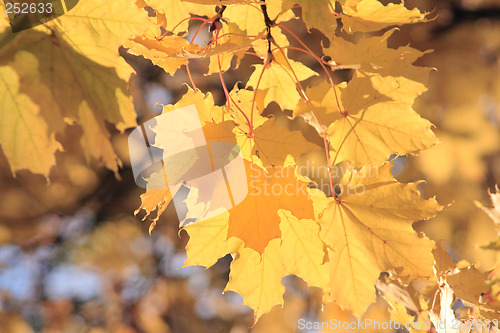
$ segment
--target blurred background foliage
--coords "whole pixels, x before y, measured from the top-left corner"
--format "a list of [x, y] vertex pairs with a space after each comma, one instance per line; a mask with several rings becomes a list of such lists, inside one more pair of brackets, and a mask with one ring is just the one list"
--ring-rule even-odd
[[[82, 131], [75, 127], [67, 130], [64, 154], [57, 154], [57, 168], [52, 168], [50, 185], [41, 176], [22, 171], [13, 178], [4, 155], [0, 155], [0, 332], [16, 333], [39, 332], [47, 333], [66, 332], [114, 333], [151, 332], [298, 332], [297, 321], [302, 318], [309, 320], [351, 319], [351, 315], [332, 303], [321, 310], [321, 292], [314, 288], [308, 288], [302, 280], [289, 276], [283, 279], [286, 288], [284, 309], [276, 307], [252, 327], [252, 312], [235, 292], [221, 293], [228, 278], [230, 256], [222, 257], [215, 266], [207, 270], [200, 267], [183, 267], [187, 234], [178, 231], [178, 222], [173, 207], [169, 206], [150, 237], [147, 232], [148, 224], [132, 214], [139, 207], [142, 190], [135, 185], [129, 163], [126, 133], [113, 132], [113, 144], [124, 164], [119, 181], [112, 172], [87, 162], [79, 144]], [[487, 192], [500, 182], [500, 4], [498, 0], [406, 0], [407, 7], [429, 12], [434, 19], [428, 23], [403, 27], [389, 39], [393, 47], [409, 44], [421, 50], [435, 50], [417, 61], [419, 65], [435, 67], [429, 83], [429, 91], [417, 99], [415, 106], [420, 114], [433, 122], [441, 144], [416, 156], [398, 158], [393, 171], [397, 179], [404, 182], [426, 179], [420, 190], [427, 197], [436, 195], [439, 202], [450, 205], [434, 219], [414, 224], [415, 229], [442, 243], [455, 261], [465, 259], [483, 271], [495, 268], [495, 253], [479, 246], [496, 239], [496, 229], [486, 214], [474, 205], [474, 200], [490, 205]], [[168, 104], [177, 101], [187, 89], [183, 83], [189, 82], [186, 72], [180, 71], [172, 77], [142, 58], [121, 53], [137, 72], [131, 86], [139, 124], [157, 115], [161, 109], [156, 103]], [[202, 91], [212, 91], [217, 105], [225, 102], [218, 75], [205, 76], [209, 65], [205, 60], [192, 62], [194, 80]], [[277, 107], [271, 105], [266, 112], [275, 114], [281, 126], [302, 130], [307, 139], [318, 140], [317, 135], [300, 120], [290, 121]], [[365, 317], [386, 320], [407, 314], [391, 307], [381, 299], [367, 310]], [[321, 43], [326, 41], [319, 32], [308, 33], [303, 25], [293, 21], [286, 25], [303, 39], [312, 50], [320, 50]], [[238, 81], [246, 81], [251, 73], [252, 56], [245, 56], [239, 68], [225, 73], [226, 84], [231, 87]], [[315, 69], [315, 61], [291, 50], [290, 55]], [[349, 71], [335, 73], [338, 82], [349, 78]], [[204, 43], [209, 37], [208, 30], [197, 37], [197, 43]], [[321, 156], [312, 152], [307, 158], [322, 163]], [[194, 21], [191, 30], [196, 31], [198, 22]]]

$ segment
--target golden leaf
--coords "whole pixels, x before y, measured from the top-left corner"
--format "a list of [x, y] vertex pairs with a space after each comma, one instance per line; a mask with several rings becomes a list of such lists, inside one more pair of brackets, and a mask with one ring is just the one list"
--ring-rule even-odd
[[412, 279], [430, 276], [433, 272], [433, 258], [431, 252], [435, 243], [427, 238], [419, 237], [412, 227], [414, 221], [433, 217], [441, 208], [434, 199], [424, 200], [417, 189], [418, 183], [402, 184], [393, 179], [391, 173], [392, 163], [378, 167], [365, 167], [357, 172], [353, 169], [345, 175], [340, 185], [342, 191], [338, 198], [326, 198], [322, 192], [316, 190], [312, 198], [315, 204], [315, 212], [318, 216], [321, 229], [320, 237], [328, 247], [330, 278], [330, 284], [333, 299], [359, 316], [364, 312], [369, 304], [375, 301], [374, 284], [381, 272], [393, 269], [397, 271], [399, 276]]

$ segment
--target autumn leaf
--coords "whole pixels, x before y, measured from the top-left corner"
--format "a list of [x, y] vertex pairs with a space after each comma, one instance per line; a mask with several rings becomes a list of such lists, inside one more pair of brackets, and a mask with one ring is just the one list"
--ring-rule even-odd
[[281, 240], [277, 239], [271, 240], [262, 255], [252, 249], [246, 247], [239, 250], [231, 265], [230, 278], [225, 290], [232, 290], [241, 294], [244, 298], [244, 302], [255, 310], [255, 321], [263, 314], [271, 310], [272, 306], [283, 303], [284, 288], [281, 282], [281, 278], [289, 274], [294, 274], [304, 279], [309, 285], [327, 288], [325, 276], [327, 267], [323, 263], [324, 253], [323, 246], [318, 234], [319, 230], [317, 222], [305, 219], [299, 220], [288, 211], [279, 209], [278, 213], [281, 219], [280, 227], [282, 235]]
[[147, 59], [151, 60], [152, 63], [162, 68], [168, 73], [172, 75], [183, 65], [187, 65], [189, 61], [184, 53], [189, 51], [196, 52], [204, 49], [196, 44], [191, 44], [184, 38], [174, 35], [165, 37], [160, 39], [158, 36], [146, 36], [148, 35], [139, 36], [134, 39], [124, 43], [124, 47], [128, 49], [128, 53], [135, 55], [142, 56]]
[[462, 269], [457, 274], [449, 275], [446, 279], [447, 282], [453, 290], [454, 294], [459, 298], [465, 301], [475, 304], [479, 304], [479, 299], [481, 295], [488, 292], [490, 288], [486, 283], [486, 279], [488, 278], [489, 272], [484, 273], [473, 267], [467, 267]]
[[[327, 265], [323, 263], [324, 253], [323, 244], [319, 238], [319, 226], [316, 221], [306, 219], [300, 220], [293, 216], [290, 211], [279, 209], [278, 214], [281, 221], [279, 225], [282, 235], [281, 239], [274, 239], [270, 241], [262, 254], [245, 246], [239, 238], [233, 237], [226, 239], [229, 225], [229, 214], [225, 213], [207, 220], [190, 224], [183, 228], [187, 231], [190, 237], [186, 246], [187, 258], [184, 265], [200, 265], [209, 267], [215, 263], [217, 259], [228, 253], [234, 253], [234, 259], [231, 265], [230, 279], [225, 289], [236, 291], [244, 297], [245, 302], [255, 310], [256, 320], [263, 314], [269, 311], [274, 305], [283, 303], [282, 297], [284, 289], [280, 279], [289, 274], [294, 274], [304, 279], [309, 285], [327, 288]], [[267, 283], [262, 283], [263, 278]]]
[[342, 0], [341, 3], [343, 12], [341, 16], [344, 30], [348, 32], [361, 32], [376, 31], [391, 26], [412, 23], [424, 22], [426, 14], [421, 12], [416, 8], [410, 10], [405, 7], [403, 1], [399, 4], [390, 3], [385, 6], [377, 0]]
[[262, 14], [261, 10], [258, 6], [246, 5], [234, 5], [226, 8], [224, 15], [229, 21], [237, 25], [241, 30], [246, 31], [250, 35], [257, 35], [265, 31], [266, 27], [264, 22], [262, 19]]
[[254, 318], [257, 319], [265, 313], [270, 311], [275, 304], [282, 304], [285, 289], [281, 282], [285, 270], [278, 254], [279, 250], [280, 239], [273, 239], [267, 246], [265, 252], [261, 254], [250, 248], [244, 248], [239, 251], [231, 264], [229, 280], [224, 291], [236, 291], [244, 297], [244, 303], [250, 306], [254, 311]]
[[[120, 131], [136, 125], [135, 114], [128, 90], [128, 81], [133, 70], [118, 53], [119, 46], [129, 38], [142, 33], [149, 28], [147, 14], [132, 3], [124, 11], [123, 2], [113, 1], [92, 0], [80, 2], [70, 12], [41, 26], [14, 34], [5, 30], [0, 37], [3, 46], [0, 52], [0, 65], [13, 67], [19, 78], [18, 90], [27, 96], [33, 102], [24, 104], [23, 113], [36, 115], [38, 119], [32, 118], [33, 131], [38, 131], [49, 138], [54, 138], [56, 134], [64, 136], [64, 128], [69, 124], [86, 125], [82, 141], [86, 156], [101, 162], [116, 173], [120, 164], [109, 140], [109, 134], [104, 126], [106, 121], [115, 125]], [[36, 154], [45, 156], [39, 162], [21, 166], [48, 175], [48, 165], [53, 163], [56, 146], [48, 143], [38, 145]], [[6, 156], [12, 156], [17, 153], [9, 151], [9, 146], [1, 142]], [[0, 112], [5, 112], [16, 107], [11, 100]], [[46, 129], [40, 129], [42, 123], [46, 123]], [[15, 140], [21, 142], [26, 141], [20, 137]], [[19, 164], [12, 169], [14, 173], [17, 169]]]
[[283, 9], [289, 9], [296, 4], [302, 8], [302, 18], [309, 29], [315, 28], [321, 31], [326, 36], [330, 38], [333, 36], [337, 23], [331, 16], [334, 15], [333, 4], [328, 0], [285, 0], [283, 3]]
[[183, 229], [189, 234], [189, 240], [186, 246], [186, 250], [187, 258], [183, 266], [200, 265], [206, 267], [211, 267], [220, 258], [229, 253], [236, 253], [243, 245], [243, 240], [236, 238], [227, 239], [227, 233], [229, 225], [229, 213], [226, 212], [215, 217], [198, 222], [186, 225]]
[[375, 301], [374, 284], [381, 272], [394, 269], [398, 275], [410, 279], [420, 278], [432, 275], [434, 261], [431, 252], [435, 244], [427, 238], [419, 237], [412, 227], [413, 221], [430, 218], [435, 215], [442, 207], [438, 205], [435, 199], [422, 199], [417, 188], [418, 183], [402, 184], [393, 179], [391, 172], [392, 164], [388, 163], [380, 167], [365, 167], [356, 172], [352, 170], [345, 175], [340, 185], [342, 191], [338, 198], [326, 198], [322, 192], [318, 191], [312, 197], [321, 228], [320, 237], [328, 247], [330, 283], [332, 298], [359, 316], [364, 312], [369, 304]]
[[[232, 52], [221, 53], [210, 57], [210, 63], [209, 67], [208, 74], [218, 73], [219, 71], [224, 72], [230, 68], [233, 57], [236, 57], [237, 59], [235, 68], [238, 68], [239, 64], [245, 53], [246, 49], [248, 49], [251, 45], [246, 48], [241, 47], [238, 51], [238, 48], [234, 48], [234, 51]], [[223, 39], [227, 42], [237, 45], [242, 45], [249, 42], [251, 44], [256, 42], [246, 37], [245, 31], [240, 29], [235, 23], [228, 22], [228, 24], [223, 24], [219, 35], [221, 36], [225, 34], [228, 35]]]
[[260, 126], [255, 129], [252, 137], [248, 137], [247, 134], [242, 133], [235, 129], [233, 132], [236, 134], [237, 143], [241, 148], [243, 157], [248, 160], [252, 160], [253, 156], [257, 156], [262, 162], [264, 166], [282, 166], [288, 155], [297, 158], [302, 154], [310, 151], [321, 149], [316, 145], [312, 144], [305, 139], [300, 131], [291, 131], [278, 127], [275, 123], [273, 119], [269, 119]]
[[48, 177], [50, 169], [55, 163], [55, 158], [54, 154], [56, 150], [62, 150], [62, 148], [55, 138], [54, 134], [50, 134], [48, 130], [49, 126], [43, 118], [39, 116], [39, 107], [25, 94], [19, 92], [20, 88], [19, 79], [13, 68], [8, 66], [0, 66], [0, 111], [0, 142], [2, 149], [8, 160], [13, 173], [21, 169], [29, 169], [36, 173], [40, 173]]
[[152, 173], [147, 180], [147, 184], [158, 184], [162, 182], [166, 184], [164, 188], [156, 188], [159, 186], [147, 186], [146, 191], [140, 196], [141, 200], [141, 206], [134, 211], [134, 215], [137, 216], [140, 211], [144, 210], [146, 213], [142, 219], [143, 221], [150, 217], [151, 213], [156, 210], [156, 216], [151, 219], [149, 230], [150, 235], [155, 227], [161, 215], [166, 209], [172, 198], [172, 194], [166, 182], [166, 176], [164, 172], [164, 166], [162, 172]]
[[[330, 136], [330, 144], [333, 150], [332, 164], [345, 160], [351, 161], [357, 166], [370, 164], [375, 165], [381, 164], [392, 154], [400, 155], [409, 154], [414, 154], [435, 144], [437, 140], [431, 129], [432, 124], [418, 115], [408, 103], [392, 100], [375, 89], [370, 79], [356, 76], [341, 91], [341, 97], [344, 115], [330, 125], [328, 129]], [[338, 112], [331, 108], [329, 112]]]
[[299, 82], [318, 74], [299, 62], [289, 59], [287, 63], [280, 63], [277, 61], [273, 61], [264, 68], [264, 65], [254, 65], [254, 70], [246, 85], [262, 91], [263, 99], [262, 109], [273, 101], [279, 104], [282, 109], [286, 109], [293, 110], [301, 98], [299, 93], [296, 88], [295, 76]]
[[115, 152], [110, 140], [110, 134], [106, 128], [105, 123], [101, 118], [96, 116], [85, 101], [80, 104], [78, 116], [80, 125], [84, 128], [83, 134], [81, 140], [81, 145], [88, 161], [95, 160], [102, 161], [105, 167], [115, 172], [115, 177], [119, 177], [118, 168], [122, 166], [122, 164]]
[[157, 12], [157, 16], [162, 26], [169, 31], [177, 33], [188, 31], [189, 21], [184, 18], [189, 18], [193, 14], [210, 17], [216, 14], [215, 13], [214, 6], [208, 3], [205, 5], [176, 0], [140, 0], [137, 5], [141, 8], [148, 6]]
[[188, 86], [188, 90], [176, 104], [163, 105], [162, 113], [164, 113], [187, 106], [191, 105], [195, 105], [202, 126], [208, 122], [213, 122], [218, 123], [224, 120], [224, 112], [223, 108], [219, 106], [215, 106], [213, 97], [210, 92], [206, 94], [200, 91], [195, 91]]
[[307, 183], [304, 178], [297, 178], [295, 168], [291, 166], [276, 168], [263, 168], [256, 164], [245, 161], [245, 167], [248, 180], [248, 195], [244, 200], [230, 211], [229, 227], [227, 238], [236, 237], [244, 241], [246, 247], [250, 248], [262, 254], [270, 241], [281, 236], [279, 226], [281, 220], [277, 213], [278, 209], [286, 209], [299, 219], [312, 217], [313, 207], [307, 193]]

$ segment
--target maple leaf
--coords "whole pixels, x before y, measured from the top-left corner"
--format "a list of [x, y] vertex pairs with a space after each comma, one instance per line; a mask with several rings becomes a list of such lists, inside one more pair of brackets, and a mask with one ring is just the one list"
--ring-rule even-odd
[[243, 151], [248, 151], [251, 146], [252, 155], [259, 155], [260, 159], [265, 166], [276, 166], [283, 165], [288, 155], [296, 158], [305, 153], [314, 150], [319, 150], [318, 146], [307, 141], [303, 136], [301, 132], [297, 130], [291, 131], [276, 126], [274, 120], [270, 119], [257, 128], [255, 130], [253, 138], [244, 137], [237, 134], [238, 143]]
[[[227, 7], [224, 13], [224, 17], [230, 21], [238, 25], [240, 29], [245, 31], [250, 35], [257, 35], [266, 30], [266, 26], [263, 17], [261, 8], [255, 4], [250, 3], [245, 5], [242, 1], [241, 3]], [[282, 0], [275, 0], [273, 1], [269, 1], [265, 3], [268, 14], [271, 19], [275, 18], [278, 14], [282, 12]], [[278, 17], [277, 22], [282, 22], [291, 18], [291, 16], [287, 14]], [[260, 4], [264, 4], [262, 1]]]
[[[19, 90], [34, 102], [26, 105], [24, 112], [41, 117], [35, 122], [47, 124], [47, 136], [51, 137], [56, 134], [64, 135], [64, 128], [69, 124], [90, 125], [84, 129], [82, 140], [86, 156], [100, 161], [117, 174], [120, 164], [109, 140], [109, 134], [104, 126], [104, 120], [114, 124], [120, 131], [136, 125], [135, 114], [128, 90], [128, 81], [133, 70], [120, 56], [118, 50], [123, 42], [134, 35], [143, 33], [149, 26], [146, 12], [134, 6], [132, 1], [125, 11], [122, 1], [91, 0], [78, 3], [70, 12], [41, 26], [19, 32], [12, 39], [12, 32], [4, 31], [0, 36], [3, 46], [0, 52], [0, 65], [13, 67], [19, 76]], [[54, 146], [48, 146], [46, 150], [40, 150], [37, 154], [54, 155]], [[16, 106], [6, 104], [0, 113], [6, 112]], [[34, 162], [29, 168], [36, 172], [42, 171]], [[47, 163], [43, 162], [39, 165], [47, 176]], [[2, 142], [6, 156], [12, 156], [13, 152], [7, 151], [7, 146]], [[19, 137], [15, 139], [23, 143], [23, 138]], [[99, 138], [99, 145], [94, 139]], [[12, 169], [15, 173], [17, 166]]]
[[187, 91], [177, 103], [173, 104], [163, 105], [162, 113], [164, 113], [187, 106], [191, 105], [195, 105], [202, 127], [206, 122], [211, 122], [218, 123], [224, 120], [224, 115], [225, 113], [222, 107], [218, 106], [215, 106], [213, 97], [210, 92], [206, 94], [200, 91], [195, 91], [189, 87]]
[[302, 18], [309, 29], [314, 28], [318, 29], [327, 37], [332, 38], [335, 31], [336, 21], [332, 17], [334, 13], [330, 0], [285, 0], [283, 3], [283, 10], [289, 9], [296, 4], [302, 8]]
[[258, 64], [253, 66], [255, 68], [246, 85], [263, 91], [258, 93], [263, 95], [263, 103], [261, 109], [265, 108], [268, 104], [274, 101], [279, 104], [282, 109], [288, 109], [293, 110], [301, 98], [299, 93], [296, 88], [295, 77], [298, 81], [302, 81], [318, 74], [301, 63], [288, 58], [288, 63], [279, 62], [281, 57], [266, 66], [264, 71], [264, 65]]
[[337, 198], [326, 198], [322, 192], [316, 190], [312, 197], [321, 228], [320, 237], [328, 247], [331, 292], [332, 298], [347, 308], [351, 309], [356, 316], [360, 316], [366, 309], [369, 304], [375, 301], [374, 284], [381, 272], [394, 268], [400, 276], [411, 279], [424, 277], [432, 275], [433, 267], [432, 251], [434, 244], [431, 240], [418, 236], [411, 226], [414, 221], [433, 217], [441, 208], [434, 198], [426, 200], [421, 197], [417, 187], [419, 183], [402, 184], [393, 179], [391, 174], [392, 162], [379, 167], [365, 167], [356, 172], [352, 170], [345, 175], [340, 185], [342, 192]]
[[[371, 79], [355, 75], [345, 88], [340, 89], [344, 115], [332, 123], [327, 130], [330, 135], [330, 144], [334, 152], [333, 163], [346, 160], [351, 161], [357, 166], [369, 164], [375, 165], [383, 163], [392, 154], [402, 155], [416, 153], [421, 150], [429, 148], [437, 142], [436, 138], [431, 129], [432, 123], [422, 118], [412, 109], [411, 104], [392, 100], [374, 89]], [[330, 109], [330, 113], [338, 111]]]
[[480, 296], [490, 290], [489, 286], [486, 284], [486, 280], [490, 272], [481, 272], [472, 266], [461, 269], [458, 273], [447, 276], [446, 281], [453, 290], [454, 294], [459, 298], [465, 301], [478, 305]]
[[282, 235], [281, 239], [272, 239], [262, 254], [246, 247], [238, 249], [231, 266], [230, 276], [225, 291], [229, 290], [236, 291], [244, 297], [244, 302], [255, 310], [255, 320], [268, 311], [276, 304], [283, 304], [284, 288], [280, 281], [285, 275], [293, 274], [302, 278], [311, 286], [316, 286], [326, 288], [326, 266], [323, 262], [324, 254], [323, 245], [319, 238], [319, 227], [316, 221], [307, 219], [299, 220], [288, 211], [280, 209], [277, 213], [281, 219], [280, 228]]
[[246, 31], [250, 35], [257, 35], [266, 30], [265, 22], [262, 19], [262, 13], [259, 7], [250, 5], [237, 5], [233, 6], [229, 6], [224, 13], [224, 17], [238, 26], [241, 30]]
[[154, 35], [150, 36], [146, 35], [142, 35], [135, 38], [135, 39], [125, 42], [123, 46], [128, 49], [128, 53], [135, 55], [142, 56], [147, 59], [151, 60], [152, 63], [162, 68], [168, 73], [172, 75], [183, 65], [188, 65], [189, 60], [182, 54], [189, 51], [194, 52], [203, 50], [204, 49], [196, 44], [191, 44], [184, 38], [177, 36], [169, 36], [159, 39]]
[[55, 158], [54, 154], [56, 150], [62, 150], [62, 148], [55, 139], [54, 134], [49, 134], [47, 122], [43, 118], [39, 116], [39, 107], [25, 94], [19, 92], [20, 88], [19, 79], [13, 68], [8, 66], [0, 66], [0, 110], [4, 110], [0, 114], [0, 142], [2, 149], [8, 160], [13, 173], [20, 169], [29, 169], [36, 173], [40, 173], [48, 177], [50, 169], [55, 163]]
[[245, 160], [245, 167], [248, 180], [248, 194], [245, 199], [230, 211], [229, 227], [227, 237], [237, 237], [244, 241], [245, 246], [254, 250], [261, 254], [272, 239], [281, 237], [279, 226], [281, 220], [277, 213], [278, 209], [289, 209], [293, 215], [300, 219], [313, 216], [313, 207], [307, 193], [307, 183], [305, 178], [298, 178], [294, 167], [288, 166], [277, 168], [263, 168], [254, 163]]
[[284, 288], [280, 279], [289, 274], [293, 274], [302, 278], [310, 285], [328, 289], [327, 265], [323, 263], [325, 254], [322, 243], [319, 237], [319, 226], [316, 221], [308, 219], [299, 220], [289, 211], [281, 209], [277, 211], [280, 220], [281, 239], [274, 239], [269, 242], [262, 254], [248, 247], [237, 237], [228, 237], [230, 218], [227, 212], [213, 218], [187, 225], [183, 228], [189, 235], [189, 240], [186, 246], [187, 258], [183, 266], [193, 265], [212, 266], [219, 257], [232, 252], [234, 259], [231, 265], [230, 279], [225, 289], [236, 291], [244, 297], [244, 302], [254, 309], [256, 320], [263, 314], [269, 311], [274, 305], [283, 303], [283, 296]]
[[[237, 56], [236, 69], [244, 55], [246, 49], [241, 48], [240, 50], [236, 50], [236, 47], [234, 52], [221, 53], [217, 55], [210, 57], [209, 69], [207, 74], [211, 74], [226, 71], [230, 68], [233, 57]], [[228, 35], [223, 39], [227, 42], [237, 45], [242, 45], [250, 41], [251, 44], [256, 43], [245, 36], [245, 31], [241, 30], [235, 23], [230, 22], [223, 25], [219, 34], [221, 36], [225, 34]], [[218, 66], [220, 61], [220, 67]]]
[[[147, 187], [145, 192], [140, 196], [141, 200], [141, 206], [134, 211], [135, 217], [143, 209], [146, 213], [142, 220], [143, 221], [147, 219], [153, 211], [157, 210], [156, 215], [151, 221], [149, 229], [150, 234], [155, 227], [161, 215], [166, 209], [172, 198], [172, 195], [169, 188], [166, 183], [166, 175], [164, 170], [164, 166], [162, 166], [162, 172], [152, 173], [147, 180]], [[165, 188], [156, 188], [160, 186], [149, 186], [149, 184], [160, 184], [165, 182]]]
[[344, 30], [348, 32], [364, 32], [380, 30], [387, 27], [397, 25], [402, 25], [412, 23], [424, 22], [426, 14], [421, 12], [416, 8], [410, 10], [405, 7], [403, 2], [399, 4], [390, 3], [385, 6], [377, 0], [341, 0], [342, 9], [343, 13], [341, 15]]
[[217, 216], [198, 222], [186, 225], [182, 228], [189, 234], [189, 240], [186, 246], [186, 251], [187, 257], [183, 266], [200, 265], [208, 268], [217, 262], [218, 259], [229, 253], [236, 253], [243, 245], [243, 240], [233, 237], [227, 240], [227, 233], [229, 225], [229, 212], [225, 212]]
[[174, 27], [176, 33], [188, 31], [189, 20], [182, 20], [188, 18], [193, 14], [210, 17], [215, 15], [214, 6], [209, 3], [205, 5], [176, 0], [140, 0], [137, 5], [141, 8], [148, 6], [157, 12], [157, 16], [162, 26], [169, 31], [173, 31]]
[[[163, 109], [162, 114], [168, 112], [190, 105], [195, 105], [202, 126], [206, 141], [209, 142], [235, 142], [234, 135], [231, 131], [235, 126], [232, 122], [223, 121], [225, 112], [222, 107], [214, 106], [213, 98], [211, 93], [204, 94], [200, 91], [195, 91], [190, 88], [177, 103], [162, 106]], [[166, 184], [166, 175], [161, 173], [156, 173], [151, 176], [155, 179], [149, 179], [147, 184], [161, 184], [165, 183], [165, 188], [148, 187], [145, 192], [141, 195], [141, 205], [135, 212], [136, 216], [142, 208], [146, 213], [143, 219], [144, 220], [149, 216], [151, 212], [157, 209], [156, 217], [151, 221], [150, 232], [153, 230], [160, 216], [165, 210], [172, 198], [172, 194], [168, 188], [168, 184]], [[157, 137], [154, 144], [162, 148], [169, 147], [169, 142], [162, 143], [161, 137]]]
[[388, 47], [387, 42], [388, 38], [397, 30], [393, 29], [388, 31], [381, 36], [362, 37], [355, 43], [339, 38], [333, 39], [330, 47], [322, 49], [324, 53], [333, 59], [329, 62], [336, 66], [351, 68], [355, 68], [359, 74], [370, 77], [375, 88], [382, 94], [392, 98], [393, 100], [405, 101], [412, 104], [417, 97], [427, 90], [426, 86], [431, 69], [426, 67], [414, 66], [413, 63], [428, 52], [422, 52], [411, 47], [405, 46], [394, 49]]

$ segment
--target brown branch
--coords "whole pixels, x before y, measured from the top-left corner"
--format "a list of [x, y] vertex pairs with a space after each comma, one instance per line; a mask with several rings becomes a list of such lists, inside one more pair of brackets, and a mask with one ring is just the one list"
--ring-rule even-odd
[[261, 4], [261, 7], [267, 31], [266, 40], [267, 38], [267, 57], [269, 58], [269, 62], [271, 62], [273, 58], [271, 48], [271, 44], [275, 44], [274, 40], [271, 33], [271, 28], [275, 26], [276, 25], [275, 21], [271, 20], [268, 14], [267, 9], [267, 5], [265, 4]]

